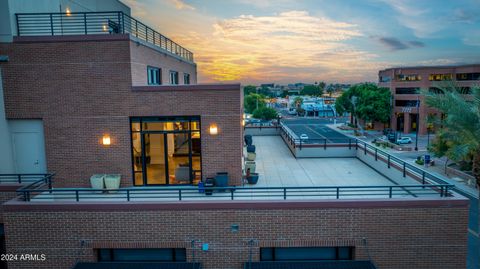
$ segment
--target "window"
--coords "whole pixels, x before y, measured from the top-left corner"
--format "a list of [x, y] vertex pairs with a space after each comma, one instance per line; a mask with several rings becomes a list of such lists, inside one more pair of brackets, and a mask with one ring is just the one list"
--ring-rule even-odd
[[399, 74], [401, 75], [397, 75], [396, 78], [397, 81], [420, 81], [422, 79], [420, 75], [414, 74], [407, 74], [409, 75]]
[[179, 79], [178, 72], [176, 71], [170, 71], [170, 84], [174, 85], [178, 85], [179, 83]]
[[161, 69], [154, 67], [147, 67], [147, 73], [148, 81], [148, 85], [160, 85], [161, 83]]
[[418, 100], [396, 100], [395, 102], [395, 106], [400, 107], [417, 107]]
[[458, 73], [460, 74], [456, 74], [456, 80], [461, 80], [459, 81], [468, 80], [480, 80], [480, 73]]
[[184, 84], [186, 85], [190, 84], [190, 74], [184, 73]]
[[430, 74], [429, 77], [429, 81], [446, 81], [454, 79], [452, 74]]
[[186, 262], [186, 248], [168, 248], [150, 249], [98, 249], [98, 261], [103, 262], [128, 261], [146, 261], [150, 262], [154, 261], [159, 262]]
[[380, 76], [379, 78], [379, 82], [389, 82], [391, 81], [391, 77], [389, 76]]
[[260, 248], [260, 261], [309, 261], [332, 260], [353, 260], [353, 247], [286, 247], [281, 247], [277, 248]]
[[419, 92], [419, 88], [415, 87], [411, 87], [413, 88], [396, 88], [395, 90], [395, 94], [418, 94]]

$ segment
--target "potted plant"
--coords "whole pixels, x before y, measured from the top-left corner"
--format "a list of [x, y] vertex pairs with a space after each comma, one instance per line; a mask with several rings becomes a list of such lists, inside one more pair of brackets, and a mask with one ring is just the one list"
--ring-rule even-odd
[[259, 174], [257, 173], [249, 173], [251, 174], [246, 176], [248, 184], [256, 184], [258, 182]]

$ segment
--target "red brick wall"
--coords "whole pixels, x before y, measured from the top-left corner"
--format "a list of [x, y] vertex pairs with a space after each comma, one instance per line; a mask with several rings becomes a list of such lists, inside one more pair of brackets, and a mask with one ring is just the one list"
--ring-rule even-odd
[[[468, 206], [434, 205], [431, 201], [419, 202], [414, 206], [407, 201], [394, 202], [384, 206], [378, 200], [375, 207], [366, 206], [363, 201], [357, 201], [349, 206], [342, 206], [340, 201], [334, 206], [318, 204], [309, 208], [289, 208], [288, 203], [278, 202], [276, 208], [265, 209], [251, 204], [241, 208], [228, 208], [228, 201], [223, 209], [210, 209], [208, 204], [202, 209], [142, 209], [119, 205], [117, 210], [107, 209], [103, 210], [101, 205], [94, 211], [85, 209], [50, 211], [39, 209], [24, 212], [7, 210], [4, 216], [6, 228], [8, 253], [35, 253], [47, 255], [47, 262], [13, 262], [8, 265], [12, 269], [43, 268], [69, 269], [77, 261], [96, 261], [94, 249], [103, 248], [187, 247], [188, 261], [192, 261], [191, 240], [200, 240], [196, 245], [196, 257], [206, 269], [243, 268], [242, 263], [247, 261], [249, 256], [248, 240], [254, 239], [257, 243], [253, 248], [253, 261], [259, 261], [259, 247], [286, 246], [355, 246], [355, 259], [361, 260], [371, 258], [380, 269], [412, 268], [421, 269], [457, 269], [466, 267]], [[229, 230], [232, 224], [239, 224], [239, 232], [233, 233]], [[201, 243], [209, 243], [209, 249], [206, 253], [200, 250]], [[363, 238], [367, 239], [369, 255], [363, 242]], [[86, 243], [81, 246], [82, 239]]]
[[[10, 44], [0, 44], [0, 54], [9, 56], [9, 63], [2, 63], [6, 113], [8, 119], [23, 119], [42, 118], [44, 123], [47, 163], [48, 171], [57, 173], [55, 178], [57, 186], [73, 186], [88, 185], [90, 175], [97, 173], [119, 173], [123, 175], [123, 186], [132, 184], [129, 116], [155, 116], [200, 115], [202, 123], [202, 168], [204, 177], [213, 176], [217, 172], [228, 171], [231, 179], [230, 184], [237, 185], [241, 184], [241, 97], [239, 85], [215, 86], [210, 85], [183, 87], [149, 87], [147, 91], [139, 91], [132, 88], [131, 57], [131, 43], [128, 37], [118, 36], [115, 40], [111, 36], [95, 37], [91, 40], [78, 40], [71, 37], [57, 37], [41, 42], [18, 42]], [[211, 137], [208, 133], [208, 127], [211, 122], [217, 123], [220, 129], [219, 135]], [[113, 144], [108, 147], [101, 145], [101, 139], [104, 134], [110, 134]]]

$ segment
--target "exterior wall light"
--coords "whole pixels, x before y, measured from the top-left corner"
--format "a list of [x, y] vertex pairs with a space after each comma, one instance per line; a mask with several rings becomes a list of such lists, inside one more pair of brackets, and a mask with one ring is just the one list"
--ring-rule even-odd
[[103, 27], [103, 31], [106, 32], [108, 31], [106, 30], [108, 30], [106, 25], [101, 26]]
[[245, 124], [245, 119], [243, 119], [242, 121], [242, 125], [244, 128]]
[[209, 131], [211, 135], [217, 135], [218, 133], [218, 128], [216, 124], [211, 124], [209, 128]]
[[66, 16], [71, 16], [71, 10], [68, 8], [66, 8]]
[[107, 134], [103, 136], [102, 140], [102, 144], [106, 146], [112, 145], [111, 144], [111, 140], [109, 135]]

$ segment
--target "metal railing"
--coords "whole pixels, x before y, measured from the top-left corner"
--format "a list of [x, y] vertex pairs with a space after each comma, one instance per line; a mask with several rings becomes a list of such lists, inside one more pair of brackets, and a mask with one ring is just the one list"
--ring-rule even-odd
[[37, 182], [37, 181], [45, 179], [47, 177], [51, 177], [54, 175], [50, 174], [0, 174], [0, 183], [5, 184], [24, 184]]
[[109, 12], [82, 12], [60, 13], [16, 13], [17, 36], [77, 35], [100, 34], [128, 34], [180, 57], [188, 61], [193, 62], [193, 53], [179, 45], [167, 37], [154, 30], [141, 22], [120, 11], [113, 11]]
[[280, 200], [303, 199], [333, 199], [364, 198], [386, 198], [415, 197], [433, 196], [434, 197], [446, 197], [451, 196], [451, 191], [454, 185], [446, 184], [370, 186], [323, 186], [301, 187], [215, 187], [205, 188], [205, 192], [212, 192], [212, 195], [207, 195], [203, 192], [199, 192], [199, 187], [167, 187], [123, 188], [112, 190], [84, 188], [48, 188], [44, 189], [37, 187], [42, 185], [42, 182], [30, 188], [23, 188], [16, 191], [23, 201], [92, 201], [181, 201], [189, 200], [190, 201], [211, 200]]

